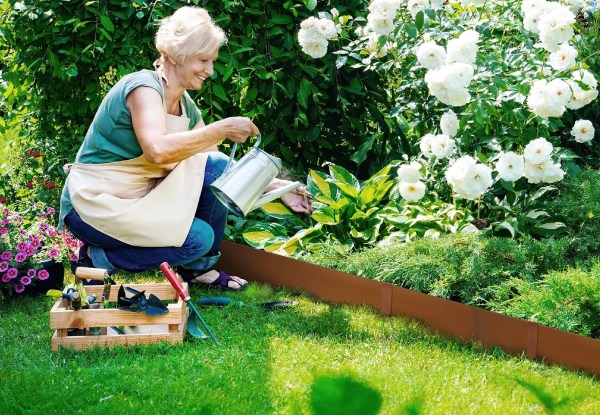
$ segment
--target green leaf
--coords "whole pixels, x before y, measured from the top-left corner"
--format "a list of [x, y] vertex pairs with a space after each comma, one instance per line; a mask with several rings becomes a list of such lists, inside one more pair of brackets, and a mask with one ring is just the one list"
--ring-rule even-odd
[[310, 92], [311, 94], [312, 87], [312, 83], [308, 80], [305, 78], [303, 78], [300, 83], [300, 85], [297, 93], [298, 99], [299, 104], [303, 107], [306, 108], [308, 107], [308, 99]]
[[211, 83], [212, 88], [212, 92], [219, 98], [224, 101], [228, 102], [229, 100], [223, 88], [220, 84], [216, 83]]
[[389, 176], [387, 175], [373, 177], [363, 184], [363, 186], [359, 193], [359, 203], [361, 207], [370, 207], [375, 206], [381, 202], [393, 185], [393, 181], [388, 180]]
[[351, 173], [347, 170], [340, 166], [330, 165], [329, 170], [330, 175], [334, 178], [339, 182], [347, 184], [354, 187], [354, 188], [359, 189], [360, 185], [356, 177]]
[[313, 11], [316, 7], [317, 5], [317, 0], [304, 0], [304, 4], [305, 4], [309, 11]]
[[339, 222], [339, 214], [337, 210], [328, 207], [324, 207], [316, 210], [312, 213], [311, 218], [322, 224], [327, 225], [337, 225]]
[[424, 23], [424, 15], [423, 11], [419, 11], [415, 17], [415, 24], [416, 28], [420, 31], [423, 27]]
[[112, 33], [114, 30], [114, 26], [112, 22], [109, 17], [105, 16], [106, 15], [101, 15], [100, 17], [100, 21], [103, 27], [108, 31]]
[[263, 249], [266, 244], [275, 237], [283, 237], [287, 236], [285, 227], [281, 225], [272, 223], [260, 223], [247, 228], [242, 234], [243, 239], [251, 246], [258, 249]]
[[318, 194], [322, 194], [331, 199], [333, 199], [334, 193], [331, 188], [331, 184], [327, 180], [327, 176], [323, 173], [311, 169], [308, 176], [307, 183], [307, 187], [309, 191], [313, 196], [317, 196]]
[[352, 155], [350, 159], [359, 165], [366, 160], [367, 154], [372, 148], [376, 138], [376, 136], [372, 136], [371, 138], [364, 142], [360, 145], [358, 150]]
[[286, 219], [293, 218], [294, 214], [280, 201], [274, 201], [261, 206], [261, 210], [262, 210], [268, 215], [277, 219]]

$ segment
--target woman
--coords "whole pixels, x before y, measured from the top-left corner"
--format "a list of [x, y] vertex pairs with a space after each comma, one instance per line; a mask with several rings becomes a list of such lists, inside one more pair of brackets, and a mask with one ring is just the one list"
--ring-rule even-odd
[[[217, 150], [217, 144], [226, 139], [236, 143], [244, 143], [250, 136], [259, 134], [258, 128], [247, 117], [230, 117], [205, 126], [200, 111], [185, 90], [199, 90], [207, 79], [213, 75], [219, 47], [226, 41], [224, 32], [216, 26], [206, 11], [196, 7], [183, 7], [161, 22], [156, 38], [156, 46], [161, 58], [155, 63], [155, 71], [144, 70], [125, 76], [107, 94], [97, 112], [69, 173], [61, 199], [61, 225], [66, 225], [75, 236], [86, 243], [80, 250], [79, 265], [101, 268], [140, 271], [157, 267], [165, 261], [175, 266], [185, 281], [237, 291], [246, 284], [246, 280], [212, 269], [219, 257], [227, 211], [208, 189], [210, 185], [224, 170], [228, 158]], [[281, 200], [295, 212], [308, 212], [312, 209], [304, 189], [283, 195]], [[275, 179], [267, 190], [272, 190], [290, 182]]]

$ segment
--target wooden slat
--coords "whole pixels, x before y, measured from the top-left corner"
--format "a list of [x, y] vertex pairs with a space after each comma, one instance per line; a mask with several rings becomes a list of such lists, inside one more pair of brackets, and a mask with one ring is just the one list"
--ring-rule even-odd
[[[176, 300], [180, 298], [177, 293], [170, 283], [149, 283], [145, 284], [122, 284], [126, 287], [130, 287], [139, 291], [145, 291], [146, 298], [152, 293], [162, 300]], [[87, 295], [96, 295], [99, 299], [103, 292], [103, 285], [87, 285], [85, 288]], [[109, 302], [117, 302], [118, 296], [118, 291], [121, 284], [116, 284], [111, 286]], [[126, 291], [127, 298], [134, 295]]]
[[113, 335], [89, 336], [73, 336], [59, 337], [55, 334], [52, 338], [52, 347], [54, 351], [58, 351], [59, 347], [64, 346], [74, 348], [79, 350], [97, 346], [113, 347], [117, 345], [127, 346], [141, 344], [150, 344], [165, 341], [171, 343], [182, 343], [185, 331], [182, 327], [182, 331], [171, 333], [139, 334]]
[[167, 324], [177, 324], [181, 323], [183, 319], [182, 306], [179, 304], [168, 304], [169, 313], [156, 316], [147, 316], [144, 311], [138, 313], [116, 309], [100, 309], [96, 310], [88, 309], [84, 309], [75, 311], [71, 310], [59, 309], [50, 314], [50, 327], [54, 329], [65, 328], [84, 328], [88, 327], [129, 326]]

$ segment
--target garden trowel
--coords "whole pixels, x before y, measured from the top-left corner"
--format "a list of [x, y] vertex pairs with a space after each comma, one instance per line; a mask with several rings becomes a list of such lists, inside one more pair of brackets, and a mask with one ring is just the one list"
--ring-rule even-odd
[[[117, 308], [123, 310], [135, 312], [140, 312], [145, 311], [145, 314], [149, 316], [161, 315], [169, 312], [167, 305], [152, 293], [147, 299], [144, 291], [139, 291], [129, 287], [120, 286], [118, 296]], [[125, 290], [135, 295], [131, 297], [127, 298], [125, 292]]]

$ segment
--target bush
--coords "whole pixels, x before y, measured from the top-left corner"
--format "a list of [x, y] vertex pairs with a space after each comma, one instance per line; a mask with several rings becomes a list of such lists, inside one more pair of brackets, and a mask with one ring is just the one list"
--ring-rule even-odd
[[354, 253], [347, 253], [340, 246], [332, 245], [302, 259], [321, 265], [392, 284], [471, 305], [484, 306], [498, 295], [498, 286], [515, 279], [534, 282], [551, 270], [560, 270], [574, 263], [563, 257], [570, 246], [570, 241], [566, 239], [550, 239], [539, 241], [530, 238], [520, 241], [503, 238], [483, 238], [475, 236], [450, 235], [434, 239], [419, 239], [410, 243], [362, 250]]
[[[367, 74], [348, 67], [337, 69], [333, 55], [316, 65], [302, 54], [296, 42], [297, 22], [307, 17], [314, 7], [313, 1], [289, 1], [231, 0], [220, 2], [195, 0], [189, 2], [206, 8], [228, 35], [229, 43], [223, 48], [215, 65], [216, 76], [197, 96], [206, 122], [238, 114], [250, 116], [263, 131], [263, 147], [282, 156], [286, 163], [302, 169], [306, 166], [318, 166], [325, 161], [338, 162], [354, 170], [365, 157], [351, 157], [366, 139], [379, 132], [385, 125], [376, 121], [383, 118], [377, 105], [386, 101], [384, 86], [376, 73]], [[0, 50], [5, 58], [2, 74], [0, 124], [18, 118], [28, 147], [53, 156], [42, 160], [44, 172], [57, 182], [63, 176], [61, 165], [73, 159], [88, 126], [106, 91], [120, 76], [138, 69], [149, 68], [157, 55], [153, 43], [157, 22], [183, 5], [177, 0], [124, 2], [120, 0], [81, 3], [55, 0], [11, 0], [0, 4], [0, 31]], [[362, 13], [366, 5], [362, 0], [352, 0], [340, 9], [353, 13]], [[329, 0], [319, 5], [327, 8]]]
[[573, 238], [571, 256], [584, 259], [594, 256], [600, 256], [600, 241], [598, 237], [600, 233], [600, 186], [600, 170], [585, 169], [579, 177], [569, 177], [561, 186], [560, 197], [548, 202], [548, 210], [554, 212], [559, 215], [567, 226], [569, 237]]
[[515, 317], [535, 321], [548, 326], [593, 337], [600, 337], [600, 262], [596, 261], [590, 270], [582, 268], [574, 268], [561, 272], [552, 272], [544, 276], [541, 280], [536, 282], [514, 279], [506, 283], [504, 288], [509, 287], [519, 293], [511, 299], [506, 300], [499, 298], [489, 303], [490, 309]]

